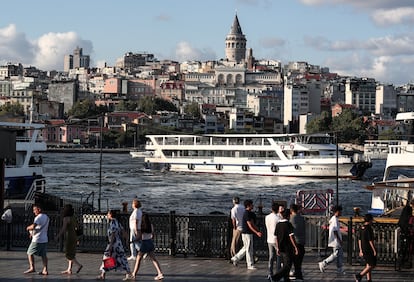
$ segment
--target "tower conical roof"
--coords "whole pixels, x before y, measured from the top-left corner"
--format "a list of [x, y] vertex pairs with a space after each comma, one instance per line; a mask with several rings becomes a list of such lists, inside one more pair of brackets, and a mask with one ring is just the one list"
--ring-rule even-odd
[[239, 22], [237, 15], [236, 13], [234, 20], [229, 34], [234, 34], [243, 35], [243, 33], [240, 25]]

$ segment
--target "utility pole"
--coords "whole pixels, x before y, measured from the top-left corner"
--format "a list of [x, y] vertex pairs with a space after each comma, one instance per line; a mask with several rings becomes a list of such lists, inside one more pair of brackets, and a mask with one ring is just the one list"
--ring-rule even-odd
[[98, 203], [98, 209], [100, 213], [101, 211], [101, 201], [102, 183], [102, 151], [103, 127], [103, 117], [102, 115], [99, 119], [100, 127], [100, 153], [99, 172], [99, 184]]

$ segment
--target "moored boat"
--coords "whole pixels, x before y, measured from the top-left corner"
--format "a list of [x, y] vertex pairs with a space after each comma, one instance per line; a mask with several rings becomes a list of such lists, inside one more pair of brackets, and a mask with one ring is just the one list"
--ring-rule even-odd
[[209, 135], [146, 135], [148, 141], [145, 148], [149, 156], [145, 156], [145, 168], [181, 172], [243, 174], [277, 176], [306, 177], [316, 177], [320, 178], [333, 177], [360, 178], [371, 165], [370, 161], [358, 154], [350, 155], [343, 154], [343, 150], [333, 143], [333, 137], [325, 134], [306, 135], [288, 134], [213, 134]]
[[5, 176], [4, 189], [4, 200], [14, 199], [28, 200], [34, 192], [39, 191], [44, 192], [44, 182], [42, 160], [41, 152], [45, 152], [47, 149], [46, 143], [41, 136], [41, 131], [45, 126], [41, 124], [4, 122], [0, 122], [0, 127], [5, 130], [15, 132], [16, 136], [16, 154], [15, 158], [6, 159], [4, 171]]
[[[366, 187], [368, 189], [372, 191], [371, 206], [369, 213], [381, 216], [398, 216], [404, 206], [406, 206], [414, 197], [414, 143], [407, 141], [393, 141], [393, 144], [388, 145], [388, 151], [384, 173], [381, 181], [377, 181]], [[411, 127], [410, 133], [414, 129], [413, 125], [414, 117], [414, 113], [398, 113], [396, 119], [402, 121]]]

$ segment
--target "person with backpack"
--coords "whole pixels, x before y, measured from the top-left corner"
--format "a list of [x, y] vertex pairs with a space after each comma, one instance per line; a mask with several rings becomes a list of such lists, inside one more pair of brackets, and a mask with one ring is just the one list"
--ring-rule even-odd
[[162, 272], [158, 261], [155, 256], [155, 249], [153, 241], [154, 233], [154, 228], [147, 213], [143, 213], [142, 217], [141, 228], [142, 239], [140, 249], [138, 253], [134, 269], [131, 275], [135, 278], [139, 270], [142, 259], [145, 253], [152, 261], [154, 266], [157, 271], [157, 276], [153, 280], [161, 280], [165, 277]]

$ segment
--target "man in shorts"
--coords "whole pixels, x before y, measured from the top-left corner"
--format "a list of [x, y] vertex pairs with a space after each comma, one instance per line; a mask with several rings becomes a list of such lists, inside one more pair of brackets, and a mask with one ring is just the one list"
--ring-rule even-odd
[[29, 269], [24, 272], [25, 274], [37, 272], [35, 270], [34, 254], [42, 258], [43, 268], [39, 274], [44, 275], [48, 275], [48, 270], [47, 265], [48, 263], [47, 252], [48, 236], [49, 218], [46, 214], [42, 213], [42, 209], [39, 205], [35, 204], [33, 207], [33, 212], [35, 216], [33, 224], [29, 225], [26, 229], [29, 233], [31, 237], [31, 242], [28, 248], [27, 252], [29, 265]]

